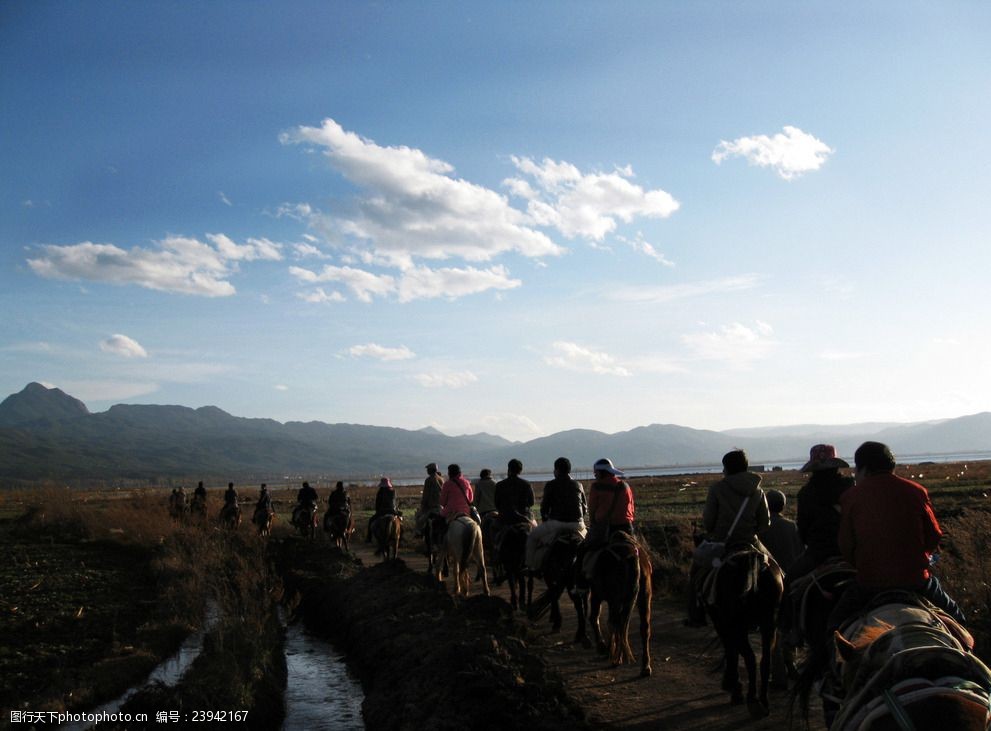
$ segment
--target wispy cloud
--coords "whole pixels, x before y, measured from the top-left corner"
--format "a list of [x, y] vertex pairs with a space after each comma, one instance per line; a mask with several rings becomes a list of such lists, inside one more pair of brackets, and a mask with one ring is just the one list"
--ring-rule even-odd
[[281, 246], [266, 239], [248, 239], [246, 243], [239, 245], [223, 234], [208, 234], [207, 243], [194, 238], [173, 236], [160, 241], [154, 250], [136, 247], [126, 250], [111, 244], [82, 243], [68, 246], [43, 245], [39, 256], [27, 259], [29, 266], [36, 274], [47, 278], [91, 281], [118, 284], [134, 284], [154, 290], [212, 297], [235, 295], [235, 288], [227, 279], [237, 268], [237, 263], [261, 260], [276, 261], [282, 259]]
[[223, 191], [218, 191], [218, 196], [222, 203], [228, 206], [233, 206], [232, 202], [228, 198]]
[[58, 387], [64, 391], [85, 402], [96, 401], [116, 401], [133, 398], [154, 393], [159, 390], [159, 384], [151, 382], [139, 382], [111, 380], [78, 380], [61, 382]]
[[615, 357], [607, 353], [599, 351], [568, 341], [557, 341], [551, 344], [551, 352], [543, 357], [545, 364], [558, 368], [585, 373], [620, 376], [626, 377], [631, 375], [630, 369], [618, 363]]
[[617, 301], [662, 303], [685, 298], [753, 289], [759, 285], [761, 278], [758, 274], [745, 274], [738, 276], [672, 285], [650, 286], [625, 286], [621, 288], [611, 288], [604, 295]]
[[628, 245], [636, 251], [645, 255], [663, 265], [667, 267], [673, 267], [676, 265], [661, 252], [657, 251], [655, 247], [644, 239], [642, 232], [638, 232], [635, 238], [631, 239], [617, 235], [617, 239]]
[[740, 367], [745, 367], [753, 361], [766, 357], [776, 343], [773, 337], [773, 327], [759, 320], [752, 328], [737, 322], [724, 326], [717, 331], [687, 334], [682, 336], [682, 342], [691, 348], [697, 357], [702, 359], [724, 361]]
[[[401, 272], [397, 275], [379, 274], [355, 267], [347, 266], [343, 267], [328, 265], [318, 272], [299, 267], [290, 267], [290, 273], [304, 283], [336, 282], [343, 285], [361, 302], [370, 302], [376, 297], [395, 297], [399, 302], [404, 303], [419, 299], [445, 298], [454, 299], [491, 290], [504, 290], [520, 287], [520, 280], [511, 278], [505, 267], [498, 265], [483, 270], [474, 267], [433, 269], [421, 266], [412, 267]], [[308, 301], [324, 301], [306, 296], [301, 296]]]
[[316, 288], [314, 291], [304, 292], [297, 293], [297, 297], [307, 302], [316, 304], [327, 303], [338, 303], [345, 302], [346, 298], [339, 292], [335, 291], [327, 292], [322, 288]]
[[415, 358], [415, 353], [404, 345], [397, 347], [388, 347], [379, 345], [375, 343], [368, 343], [353, 346], [348, 349], [348, 353], [353, 357], [367, 357], [384, 361], [405, 360]]
[[441, 371], [443, 372], [425, 373], [417, 374], [413, 376], [414, 380], [424, 387], [429, 388], [436, 388], [459, 389], [469, 385], [478, 381], [478, 377], [472, 371], [459, 371], [461, 372]]
[[599, 241], [617, 229], [617, 221], [629, 222], [638, 217], [667, 218], [681, 206], [670, 194], [661, 189], [647, 190], [632, 182], [634, 175], [630, 165], [610, 172], [582, 173], [574, 164], [545, 158], [540, 164], [527, 157], [512, 156], [512, 160], [518, 171], [529, 178], [508, 178], [503, 182], [512, 194], [527, 201], [527, 212], [535, 225], [553, 227], [569, 238], [579, 237]]
[[829, 361], [844, 361], [860, 359], [864, 357], [864, 353], [852, 351], [845, 351], [834, 349], [830, 349], [819, 352], [818, 357], [821, 359]]
[[288, 391], [289, 389], [288, 385], [282, 384], [276, 384], [274, 387], [275, 390], [282, 392]]
[[782, 179], [791, 180], [808, 172], [820, 169], [834, 150], [812, 135], [792, 126], [785, 126], [782, 132], [771, 137], [764, 135], [738, 138], [732, 141], [721, 141], [712, 154], [712, 160], [717, 164], [730, 157], [743, 157], [752, 165], [773, 168]]
[[147, 352], [137, 341], [123, 334], [115, 334], [110, 337], [100, 342], [99, 346], [102, 351], [122, 356], [128, 358], [148, 358]]
[[297, 243], [292, 246], [294, 252], [294, 256], [298, 259], [311, 258], [315, 258], [324, 259], [329, 258], [329, 255], [319, 248], [311, 243]]

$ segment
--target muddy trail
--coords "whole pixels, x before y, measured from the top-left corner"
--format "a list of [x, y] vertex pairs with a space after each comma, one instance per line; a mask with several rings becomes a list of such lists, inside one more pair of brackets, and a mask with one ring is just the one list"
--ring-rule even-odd
[[[455, 599], [445, 585], [426, 575], [426, 559], [408, 547], [401, 549], [399, 560], [382, 562], [367, 545], [356, 541], [349, 556], [317, 538], [314, 542], [291, 538], [271, 542], [288, 598], [309, 629], [333, 640], [361, 679], [366, 695], [362, 711], [368, 729], [563, 728], [626, 729], [787, 729], [789, 694], [772, 690], [770, 716], [754, 721], [743, 706], [732, 706], [719, 687], [721, 650], [711, 629], [689, 629], [682, 626], [681, 600], [657, 596], [653, 614], [653, 676], [641, 679], [638, 664], [612, 668], [605, 657], [572, 642], [577, 624], [570, 601], [561, 606], [566, 620], [560, 633], [552, 633], [548, 619], [533, 624], [509, 607], [507, 587], [494, 587], [492, 595]], [[812, 730], [824, 728], [814, 707], [811, 720]], [[640, 642], [634, 629], [630, 640], [639, 658]]]

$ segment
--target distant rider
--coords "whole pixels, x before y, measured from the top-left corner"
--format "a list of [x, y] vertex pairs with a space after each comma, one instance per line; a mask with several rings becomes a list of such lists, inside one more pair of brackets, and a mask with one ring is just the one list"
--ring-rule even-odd
[[366, 538], [366, 542], [371, 542], [371, 527], [374, 521], [378, 518], [387, 515], [403, 516], [401, 512], [398, 508], [397, 497], [395, 489], [388, 477], [383, 476], [380, 480], [376, 496], [375, 509], [375, 513], [369, 518]]

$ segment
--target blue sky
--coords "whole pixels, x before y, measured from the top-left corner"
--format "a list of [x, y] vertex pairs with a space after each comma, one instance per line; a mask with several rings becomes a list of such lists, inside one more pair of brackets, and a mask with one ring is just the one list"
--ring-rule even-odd
[[61, 387], [98, 412], [117, 402], [216, 405], [236, 415], [493, 433], [522, 440], [578, 426], [612, 432], [654, 422], [703, 428], [936, 419], [991, 409], [988, 278], [991, 138], [991, 7], [984, 2], [301, 3], [13, 2], [0, 4], [0, 395], [15, 392], [31, 380]]

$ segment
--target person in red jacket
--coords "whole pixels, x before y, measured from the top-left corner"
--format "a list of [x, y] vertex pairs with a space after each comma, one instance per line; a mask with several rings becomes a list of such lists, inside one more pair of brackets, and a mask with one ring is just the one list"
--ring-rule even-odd
[[839, 546], [844, 558], [854, 566], [857, 572], [855, 583], [844, 593], [830, 617], [830, 626], [836, 627], [880, 592], [894, 590], [912, 591], [924, 597], [962, 623], [966, 622], [962, 610], [946, 593], [929, 568], [938, 549], [942, 534], [926, 490], [922, 485], [894, 475], [895, 460], [888, 446], [878, 442], [865, 442], [855, 452], [856, 484], [842, 494]]
[[613, 533], [623, 532], [633, 536], [635, 511], [633, 493], [628, 483], [621, 479], [625, 474], [615, 467], [610, 459], [603, 458], [594, 463], [593, 470], [595, 479], [590, 488], [588, 496], [588, 512], [589, 526], [587, 535], [579, 547], [576, 559], [575, 588], [578, 593], [588, 593], [588, 582], [583, 570], [584, 557], [589, 552], [605, 545]]

